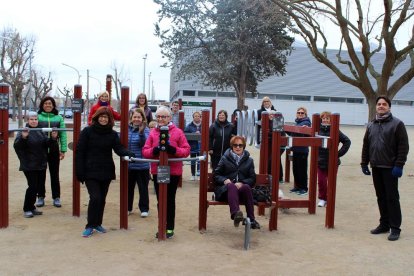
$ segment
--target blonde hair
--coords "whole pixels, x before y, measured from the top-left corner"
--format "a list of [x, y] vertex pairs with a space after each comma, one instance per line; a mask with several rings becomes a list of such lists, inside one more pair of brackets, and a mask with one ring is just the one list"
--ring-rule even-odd
[[264, 96], [266, 97], [263, 97], [262, 102], [262, 106], [265, 101], [269, 101], [272, 106], [272, 103], [269, 97], [268, 96]]
[[154, 120], [150, 122], [149, 121], [148, 127], [151, 129], [156, 127], [157, 126], [157, 122]]
[[98, 96], [98, 100], [100, 100], [101, 96], [103, 96], [105, 93], [108, 97], [109, 99], [109, 92], [107, 91], [103, 91], [99, 93]]
[[298, 106], [297, 111], [302, 110], [304, 111], [306, 117], [307, 115], [308, 117], [307, 113], [307, 109], [304, 107], [299, 107]]

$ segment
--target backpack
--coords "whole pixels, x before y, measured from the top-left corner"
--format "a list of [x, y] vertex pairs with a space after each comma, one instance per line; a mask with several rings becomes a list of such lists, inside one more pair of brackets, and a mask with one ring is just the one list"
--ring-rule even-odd
[[254, 204], [256, 204], [259, 202], [264, 202], [268, 204], [271, 204], [272, 202], [271, 195], [271, 191], [270, 186], [256, 186], [252, 188], [252, 192], [253, 196]]

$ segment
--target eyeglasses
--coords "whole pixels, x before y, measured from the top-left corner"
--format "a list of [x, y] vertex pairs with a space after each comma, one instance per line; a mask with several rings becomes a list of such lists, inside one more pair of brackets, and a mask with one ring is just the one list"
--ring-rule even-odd
[[102, 115], [100, 116], [99, 117], [99, 118], [108, 119], [110, 118], [106, 115]]
[[242, 148], [245, 146], [242, 144], [233, 144], [232, 146], [233, 148], [240, 147], [238, 148]]
[[297, 112], [297, 114], [305, 114], [305, 112]]
[[169, 117], [169, 115], [156, 115], [156, 119], [165, 119]]

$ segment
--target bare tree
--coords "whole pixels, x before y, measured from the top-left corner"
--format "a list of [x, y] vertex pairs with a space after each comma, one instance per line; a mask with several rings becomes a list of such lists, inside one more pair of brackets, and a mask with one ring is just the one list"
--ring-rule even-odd
[[[342, 0], [329, 1], [321, 0], [272, 0], [272, 5], [266, 7], [281, 9], [288, 13], [295, 23], [293, 31], [302, 36], [315, 59], [326, 66], [334, 72], [340, 80], [349, 84], [360, 90], [367, 100], [369, 108], [369, 120], [375, 116], [375, 101], [378, 96], [386, 96], [392, 99], [414, 76], [414, 36], [399, 50], [395, 42], [403, 25], [412, 24], [413, 13], [411, 0], [406, 0], [397, 2], [389, 0], [378, 1]], [[340, 47], [335, 57], [328, 57], [327, 52], [329, 34], [324, 31], [327, 23], [338, 29], [336, 33], [340, 34]], [[381, 51], [386, 51], [381, 64], [373, 64], [373, 57]], [[381, 6], [381, 13], [373, 14], [371, 4], [377, 7]], [[267, 0], [253, 0], [263, 5], [269, 5]], [[399, 76], [395, 75], [397, 67], [403, 71]], [[344, 66], [340, 67], [332, 61], [335, 59]], [[405, 61], [405, 66], [399, 65]]]
[[63, 89], [63, 90], [58, 87], [57, 88], [58, 92], [62, 95], [64, 96], [64, 101], [63, 106], [64, 104], [64, 110], [63, 117], [65, 118], [67, 106], [68, 106], [69, 100], [72, 101], [74, 93], [73, 94], [73, 89], [71, 89], [66, 86]]
[[[121, 108], [121, 98], [120, 93], [121, 89], [125, 82], [130, 81], [124, 72], [124, 66], [121, 66], [119, 69], [116, 63], [117, 62], [113, 62], [111, 66], [112, 71], [113, 69], [112, 82], [113, 80], [116, 95], [117, 103], [116, 109], [118, 112]], [[129, 92], [132, 93], [132, 91]]]
[[30, 81], [30, 64], [33, 57], [35, 42], [36, 42], [34, 38], [30, 38], [22, 37], [15, 29], [5, 28], [0, 35], [1, 46], [0, 53], [0, 71], [1, 81], [10, 84], [12, 96], [12, 105], [17, 104], [18, 110], [18, 126], [23, 127], [22, 111], [23, 99], [23, 91], [25, 87]]
[[34, 90], [33, 97], [31, 97], [31, 99], [33, 106], [37, 106], [38, 101], [42, 99], [52, 90], [52, 86], [53, 82], [50, 71], [47, 77], [42, 76], [42, 73], [32, 69], [31, 86]]

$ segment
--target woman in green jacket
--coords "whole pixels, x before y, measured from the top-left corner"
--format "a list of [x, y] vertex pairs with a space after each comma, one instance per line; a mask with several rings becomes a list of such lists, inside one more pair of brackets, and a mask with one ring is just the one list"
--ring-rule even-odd
[[[60, 194], [60, 185], [59, 174], [60, 160], [64, 159], [67, 148], [67, 136], [66, 131], [58, 131], [58, 144], [49, 148], [47, 160], [50, 176], [53, 205], [56, 207], [61, 207]], [[65, 128], [65, 125], [63, 117], [59, 115], [54, 98], [47, 96], [40, 101], [38, 115], [39, 127], [56, 128]], [[38, 199], [36, 203], [37, 208], [45, 205], [44, 197], [45, 199], [45, 185], [46, 175], [44, 175], [45, 180], [40, 183], [38, 190]]]

